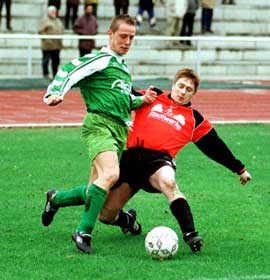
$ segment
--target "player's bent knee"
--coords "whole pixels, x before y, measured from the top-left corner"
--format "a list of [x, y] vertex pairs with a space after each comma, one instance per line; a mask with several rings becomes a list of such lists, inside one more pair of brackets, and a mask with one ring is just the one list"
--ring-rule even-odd
[[172, 201], [179, 198], [183, 198], [186, 199], [182, 192], [180, 191], [178, 187], [174, 181], [170, 181], [172, 182], [168, 182], [162, 186], [161, 190], [163, 194], [167, 197], [169, 201]]
[[177, 189], [176, 183], [174, 179], [169, 178], [165, 178], [165, 181], [164, 179], [162, 183], [161, 186], [162, 184], [162, 189], [166, 189], [170, 191], [172, 191], [176, 189]]
[[113, 185], [118, 181], [119, 177], [119, 172], [115, 171], [117, 172], [109, 172], [105, 173], [104, 180], [108, 182], [110, 184], [108, 185]]

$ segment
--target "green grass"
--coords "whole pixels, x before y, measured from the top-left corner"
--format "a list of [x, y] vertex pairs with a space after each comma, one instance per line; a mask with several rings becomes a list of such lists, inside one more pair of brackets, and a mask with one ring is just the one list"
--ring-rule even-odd
[[167, 225], [180, 234], [177, 224], [170, 212], [165, 198], [161, 195], [141, 192], [130, 201], [127, 207], [131, 206], [137, 209], [139, 220], [143, 226], [142, 236], [123, 236], [118, 228], [104, 225], [98, 222], [95, 227], [93, 245], [95, 253], [89, 256], [80, 254], [70, 241], [72, 232], [76, 227], [84, 207], [62, 208], [49, 228], [41, 227], [40, 215], [45, 203], [45, 192], [49, 187], [54, 186], [59, 189], [66, 189], [87, 182], [89, 166], [86, 152], [80, 141], [79, 129], [16, 129], [0, 130], [1, 145], [0, 149], [1, 223], [0, 267], [2, 279], [115, 279], [119, 280], [138, 279], [216, 280], [233, 279], [270, 279], [270, 162], [270, 125], [230, 125], [216, 127], [218, 132], [239, 159], [243, 161], [253, 177], [253, 181], [245, 186], [240, 185], [238, 176], [213, 162], [207, 158], [191, 144], [184, 148], [177, 158], [177, 179], [181, 189], [187, 197], [193, 212], [197, 228], [205, 239], [205, 245], [201, 253], [194, 255], [184, 243], [180, 235], [180, 246], [177, 255], [170, 261], [155, 261], [147, 256], [144, 247], [144, 239], [148, 231], [157, 225]]

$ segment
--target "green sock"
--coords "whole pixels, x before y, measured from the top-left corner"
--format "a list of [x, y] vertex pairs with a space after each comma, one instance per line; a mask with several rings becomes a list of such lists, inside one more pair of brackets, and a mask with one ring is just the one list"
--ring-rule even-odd
[[64, 191], [58, 191], [52, 201], [52, 207], [57, 207], [55, 208], [62, 207], [71, 206], [84, 205], [85, 203], [86, 197], [86, 193], [87, 185], [81, 185], [70, 190]]
[[81, 220], [77, 228], [77, 231], [80, 232], [91, 233], [93, 229], [98, 216], [98, 215], [103, 207], [107, 194], [105, 190], [100, 188], [94, 184], [92, 184], [89, 189], [86, 196], [85, 209]]

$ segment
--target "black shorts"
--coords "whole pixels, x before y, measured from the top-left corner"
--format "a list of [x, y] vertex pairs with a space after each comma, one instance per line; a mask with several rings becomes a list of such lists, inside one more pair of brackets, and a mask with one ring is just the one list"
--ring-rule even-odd
[[147, 192], [160, 192], [154, 188], [149, 182], [149, 177], [162, 167], [167, 165], [173, 167], [171, 168], [176, 169], [175, 163], [171, 156], [167, 153], [157, 151], [138, 147], [139, 148], [130, 148], [124, 151], [121, 158], [120, 163], [120, 177], [115, 187], [121, 186], [119, 185], [124, 182], [129, 183], [135, 193], [136, 192], [141, 189], [145, 190]]

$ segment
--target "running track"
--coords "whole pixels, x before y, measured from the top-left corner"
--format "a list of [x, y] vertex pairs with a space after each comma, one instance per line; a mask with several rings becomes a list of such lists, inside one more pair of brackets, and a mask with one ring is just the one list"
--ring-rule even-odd
[[[0, 128], [17, 127], [39, 127], [62, 126], [77, 126], [81, 124], [85, 111], [84, 103], [80, 95], [79, 91], [72, 91], [65, 96], [64, 102], [55, 107], [50, 107], [42, 102], [44, 91], [38, 90], [16, 91], [18, 90], [2, 90], [0, 93]], [[214, 123], [270, 123], [270, 89], [252, 89], [226, 90], [222, 89], [214, 90], [200, 90], [193, 99], [193, 107], [197, 109], [206, 117]]]

